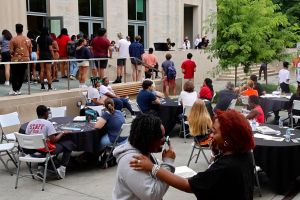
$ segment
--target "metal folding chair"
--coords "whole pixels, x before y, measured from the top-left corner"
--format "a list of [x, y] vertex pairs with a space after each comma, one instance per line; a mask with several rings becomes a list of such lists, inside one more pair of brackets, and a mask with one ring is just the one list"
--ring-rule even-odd
[[134, 113], [142, 113], [142, 112], [138, 104], [136, 103], [138, 102], [129, 101], [129, 103], [131, 106]]
[[[13, 150], [15, 146], [15, 144], [13, 143], [1, 143], [0, 146], [0, 160], [4, 166], [7, 171], [12, 175], [13, 175], [11, 171], [9, 170], [8, 166], [8, 162], [11, 161], [12, 161], [15, 166], [17, 167], [17, 164], [15, 159]], [[2, 157], [6, 155], [10, 156], [9, 157], [9, 159], [5, 162]]]
[[65, 106], [61, 107], [50, 107], [50, 111], [51, 111], [52, 118], [59, 117], [65, 117], [66, 115], [67, 107]]
[[232, 101], [230, 103], [228, 109], [227, 107], [227, 111], [229, 109], [235, 109], [236, 104], [237, 100], [238, 99], [232, 99]]
[[186, 136], [188, 135], [185, 125], [188, 125], [188, 121], [186, 120], [188, 117], [191, 110], [192, 106], [185, 106], [183, 107], [182, 120], [181, 118], [182, 130], [185, 144], [186, 142]]
[[[42, 187], [42, 191], [44, 191], [45, 183], [47, 175], [48, 163], [50, 161], [55, 172], [58, 177], [58, 174], [52, 158], [54, 156], [50, 154], [50, 152], [46, 143], [46, 140], [43, 134], [26, 135], [26, 134], [15, 133], [15, 135], [21, 151], [18, 161], [17, 175], [15, 185], [15, 189], [17, 189], [19, 177], [20, 177], [20, 170], [21, 162], [26, 162], [29, 170], [30, 174], [24, 175], [21, 177], [26, 176], [30, 176], [34, 179], [35, 178], [41, 179], [43, 182]], [[42, 178], [33, 173], [31, 167], [31, 163], [46, 163], [44, 164], [44, 168], [43, 177]], [[31, 155], [27, 154], [24, 153], [23, 149], [39, 149], [41, 148], [45, 148], [45, 155], [42, 157], [32, 157]]]
[[[195, 162], [196, 164], [201, 153], [203, 154], [203, 156], [205, 159], [208, 165], [210, 164], [210, 163], [204, 151], [205, 150], [210, 150], [208, 151], [212, 150], [208, 147], [201, 146], [199, 141], [194, 136], [194, 141], [192, 145], [193, 146], [188, 162], [187, 166], [189, 166], [190, 163], [194, 156], [195, 157], [196, 155], [196, 158]], [[195, 149], [197, 150], [198, 148], [198, 153], [194, 154]]]
[[262, 197], [261, 189], [259, 180], [258, 176], [258, 172], [260, 169], [260, 167], [256, 166], [255, 160], [253, 152], [253, 150], [251, 150], [251, 156], [253, 163], [254, 172], [255, 176], [255, 180], [258, 188], [260, 198], [261, 197]]
[[109, 153], [108, 153], [104, 163], [103, 166], [104, 169], [108, 168], [108, 162], [111, 158], [111, 155], [116, 146], [118, 146], [119, 145], [118, 140], [121, 137], [128, 137], [130, 133], [131, 125], [131, 123], [127, 123], [129, 124], [123, 124], [119, 133], [113, 144], [106, 147], [105, 150], [105, 152], [108, 148], [109, 149]]
[[97, 111], [99, 116], [102, 116], [102, 112], [105, 108], [105, 107], [101, 105], [102, 106], [86, 106], [89, 108], [93, 110]]
[[1, 142], [2, 144], [3, 140], [10, 141], [16, 141], [16, 137], [15, 137], [14, 133], [5, 133], [4, 128], [14, 126], [20, 126], [20, 122], [18, 113], [17, 112], [13, 112], [11, 113], [0, 115], [0, 125], [2, 134], [1, 137]]

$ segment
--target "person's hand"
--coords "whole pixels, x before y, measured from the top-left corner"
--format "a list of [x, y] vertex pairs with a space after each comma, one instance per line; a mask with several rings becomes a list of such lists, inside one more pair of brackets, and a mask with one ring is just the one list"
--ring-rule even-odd
[[153, 164], [149, 158], [143, 155], [135, 155], [132, 160], [131, 160], [129, 164], [130, 164], [130, 167], [136, 170], [139, 170], [151, 172], [152, 170]]
[[176, 157], [176, 156], [175, 152], [174, 152], [171, 144], [169, 140], [169, 148], [164, 150], [162, 153], [162, 158], [168, 158], [175, 159]]
[[64, 136], [65, 135], [72, 133], [71, 131], [64, 131], [62, 132]]

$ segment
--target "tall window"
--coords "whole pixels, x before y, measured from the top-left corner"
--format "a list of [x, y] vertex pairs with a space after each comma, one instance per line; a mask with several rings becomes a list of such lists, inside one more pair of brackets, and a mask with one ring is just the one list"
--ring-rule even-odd
[[79, 14], [79, 26], [80, 32], [88, 36], [94, 35], [98, 32], [99, 28], [103, 27], [103, 18], [104, 14], [103, 7], [103, 0], [78, 0]]
[[139, 20], [146, 21], [146, 0], [128, 0], [128, 19], [131, 20]]
[[33, 12], [42, 13], [46, 13], [47, 11], [46, 0], [26, 0], [26, 4], [27, 12]]
[[46, 0], [26, 0], [27, 19], [28, 26], [28, 30], [30, 30], [38, 33], [43, 26], [45, 25], [45, 21], [47, 14], [47, 5]]

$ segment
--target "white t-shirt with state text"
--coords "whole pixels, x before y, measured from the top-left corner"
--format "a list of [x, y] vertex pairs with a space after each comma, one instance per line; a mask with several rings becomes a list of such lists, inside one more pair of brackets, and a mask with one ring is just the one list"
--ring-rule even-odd
[[100, 88], [100, 93], [101, 95], [105, 95], [106, 93], [110, 93], [114, 95], [114, 93], [111, 87], [112, 86], [107, 85], [109, 86], [101, 85]]
[[181, 91], [180, 95], [178, 99], [179, 102], [182, 101], [183, 106], [193, 106], [194, 102], [196, 101], [198, 97], [197, 96], [197, 92], [195, 91], [190, 93], [185, 91]]
[[98, 90], [96, 88], [90, 87], [89, 86], [87, 93], [87, 98], [90, 99], [96, 99], [94, 98], [99, 99], [100, 98], [100, 94]]
[[279, 72], [279, 76], [278, 74], [279, 78], [279, 83], [283, 83], [283, 82], [287, 84], [289, 84], [290, 74], [290, 72], [286, 69], [281, 69]]
[[52, 135], [57, 133], [53, 125], [50, 121], [43, 119], [36, 119], [28, 123], [25, 133], [30, 135], [33, 134], [42, 134], [47, 138]]
[[119, 50], [119, 58], [128, 58], [129, 56], [129, 50], [130, 42], [125, 39], [122, 39], [118, 41], [116, 45], [116, 46]]

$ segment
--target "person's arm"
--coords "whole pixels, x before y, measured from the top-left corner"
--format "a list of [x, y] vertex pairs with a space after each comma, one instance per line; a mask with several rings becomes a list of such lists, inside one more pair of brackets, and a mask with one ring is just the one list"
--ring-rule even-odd
[[56, 143], [65, 135], [69, 133], [70, 132], [66, 132], [65, 131], [61, 132], [59, 134], [51, 135], [50, 134], [49, 139], [51, 143]]
[[99, 129], [103, 128], [107, 121], [103, 118], [101, 116], [100, 118], [96, 123], [94, 127], [95, 128]]
[[182, 73], [185, 74], [185, 68], [184, 64], [181, 65]]
[[250, 120], [253, 119], [260, 114], [258, 110], [254, 109], [252, 109], [248, 115], [245, 117]]
[[110, 92], [106, 92], [104, 95], [108, 96], [110, 98], [120, 98], [114, 94]]
[[55, 58], [54, 51], [52, 45], [49, 45], [49, 50], [51, 53], [53, 60]]
[[112, 59], [112, 54], [113, 50], [112, 46], [109, 46], [108, 51], [110, 59], [111, 57]]

